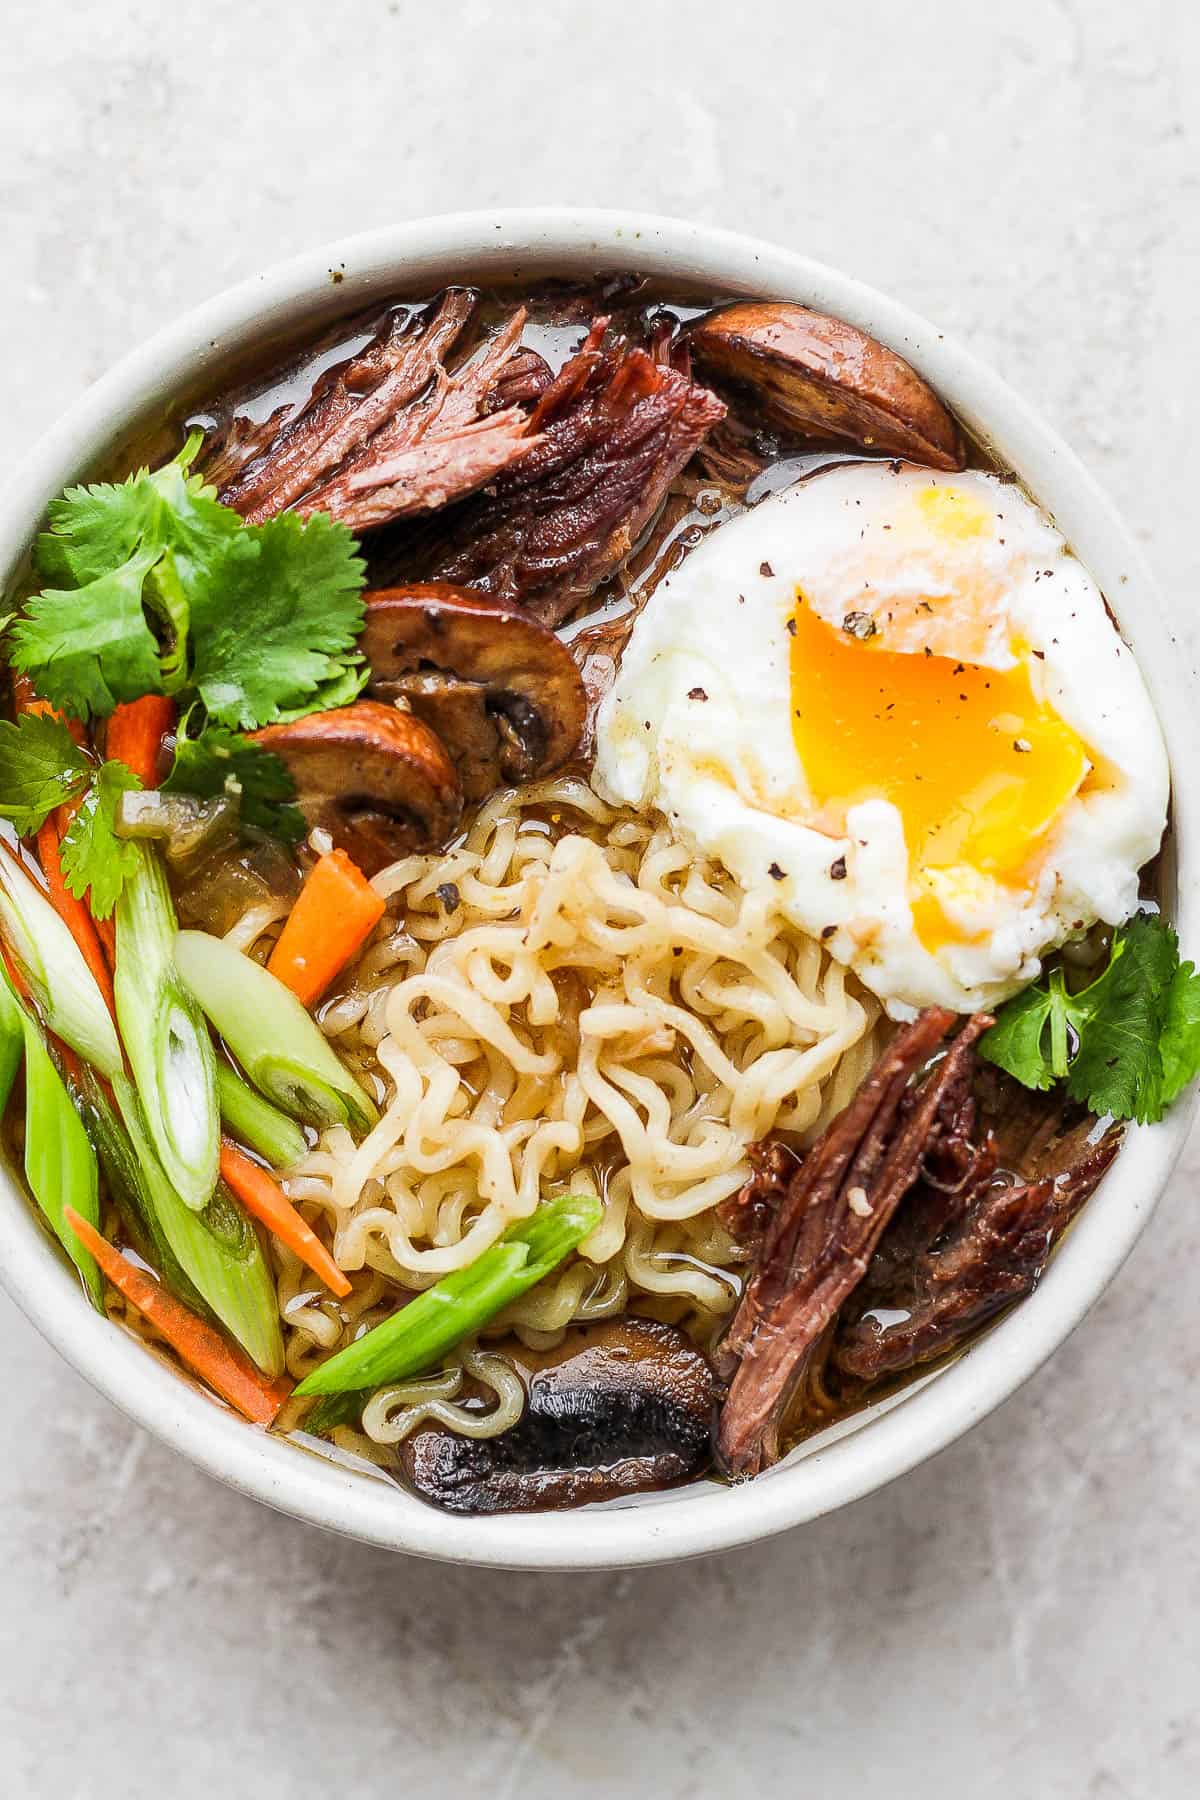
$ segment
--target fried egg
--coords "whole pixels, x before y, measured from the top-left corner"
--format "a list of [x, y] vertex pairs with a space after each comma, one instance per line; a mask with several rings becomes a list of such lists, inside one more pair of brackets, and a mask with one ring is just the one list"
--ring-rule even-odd
[[898, 1018], [932, 1002], [964, 1012], [995, 1004], [1035, 977], [1045, 953], [1099, 921], [1116, 926], [1137, 908], [1140, 868], [1157, 852], [1167, 820], [1168, 768], [1163, 738], [1139, 670], [1109, 616], [1100, 590], [1046, 516], [1012, 484], [983, 471], [946, 475], [894, 462], [839, 463], [770, 498], [712, 534], [657, 588], [635, 626], [616, 683], [597, 717], [595, 786], [610, 801], [665, 815], [751, 892], [768, 894], [800, 929], [823, 942]]

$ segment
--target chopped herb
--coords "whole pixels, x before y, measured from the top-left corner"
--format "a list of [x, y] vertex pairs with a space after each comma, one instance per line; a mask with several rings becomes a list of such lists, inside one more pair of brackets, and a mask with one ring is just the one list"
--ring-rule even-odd
[[95, 770], [92, 760], [76, 745], [66, 725], [49, 713], [25, 713], [14, 723], [0, 720], [0, 815], [10, 820], [20, 835], [35, 833], [56, 807], [80, 796]]
[[1053, 971], [1044, 985], [1031, 986], [1000, 1009], [995, 1027], [980, 1040], [980, 1053], [1032, 1089], [1048, 1089], [1056, 1079], [1065, 1079], [1070, 1094], [1097, 1114], [1152, 1123], [1200, 1070], [1200, 981], [1191, 962], [1180, 963], [1176, 933], [1160, 917], [1141, 913], [1116, 935], [1107, 969], [1079, 993], [1068, 993], [1061, 969]]
[[102, 766], [62, 840], [62, 868], [67, 887], [78, 899], [90, 894], [90, 908], [95, 918], [106, 919], [111, 915], [127, 879], [135, 874], [140, 863], [138, 846], [115, 835], [116, 811], [123, 793], [140, 789], [143, 784], [122, 762], [108, 761]]
[[229, 795], [237, 799], [242, 824], [292, 843], [302, 840], [306, 828], [302, 813], [294, 804], [295, 784], [289, 769], [277, 755], [219, 724], [208, 723], [197, 738], [183, 730], [178, 738], [174, 765], [162, 788], [168, 792], [183, 792], [208, 799]]
[[109, 715], [118, 703], [153, 693], [202, 698], [214, 719], [246, 729], [344, 702], [360, 691], [365, 676], [353, 647], [362, 625], [363, 564], [350, 531], [321, 514], [305, 522], [286, 514], [261, 526], [247, 526], [199, 476], [186, 473], [202, 439], [194, 432], [176, 459], [152, 473], [143, 469], [123, 483], [74, 488], [49, 506], [50, 529], [37, 540], [36, 567], [51, 585], [30, 600], [10, 633], [11, 660], [55, 706], [82, 720]]
[[319, 513], [304, 521], [286, 512], [256, 528], [245, 528], [221, 566], [220, 579], [193, 604], [194, 685], [212, 717], [227, 725], [251, 728], [274, 722], [287, 712], [305, 712], [329, 702], [323, 691], [334, 686], [337, 703], [353, 697], [364, 683], [353, 648], [362, 626], [362, 563], [348, 528]]

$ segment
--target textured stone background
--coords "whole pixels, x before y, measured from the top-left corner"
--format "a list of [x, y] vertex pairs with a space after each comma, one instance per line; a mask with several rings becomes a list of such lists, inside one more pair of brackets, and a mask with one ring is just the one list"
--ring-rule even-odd
[[[1126, 1274], [1046, 1372], [971, 1437], [890, 1491], [774, 1543], [672, 1572], [544, 1578], [471, 1573], [387, 1557], [277, 1517], [211, 1483], [119, 1418], [0, 1301], [6, 1423], [0, 1467], [0, 1789], [14, 1800], [442, 1792], [495, 1796], [810, 1794], [871, 1787], [902, 1798], [1171, 1799], [1200, 1792], [1197, 1662], [1197, 1142]], [[1064, 430], [1119, 500], [1165, 581], [1190, 595], [1198, 574], [1196, 474], [1185, 424], [1200, 404], [1193, 336], [1198, 285], [1197, 13], [1170, 0], [858, 1], [854, 6], [664, 4], [361, 4], [8, 0], [0, 78], [2, 469], [91, 381], [148, 332], [199, 298], [305, 245], [384, 221], [469, 206], [559, 201], [634, 206], [748, 228], [854, 270], [964, 335]]]

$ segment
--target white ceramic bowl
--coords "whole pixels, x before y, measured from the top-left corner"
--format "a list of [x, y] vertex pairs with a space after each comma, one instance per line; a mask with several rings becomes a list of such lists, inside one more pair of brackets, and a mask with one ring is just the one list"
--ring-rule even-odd
[[[742, 1544], [809, 1520], [868, 1493], [944, 1448], [1011, 1394], [1062, 1342], [1112, 1278], [1147, 1223], [1186, 1134], [1191, 1106], [1181, 1101], [1159, 1127], [1134, 1132], [1033, 1296], [952, 1366], [838, 1429], [757, 1481], [731, 1488], [708, 1482], [630, 1503], [577, 1512], [479, 1519], [447, 1517], [383, 1481], [346, 1469], [253, 1429], [191, 1387], [91, 1310], [9, 1175], [0, 1171], [0, 1280], [37, 1327], [86, 1378], [132, 1418], [230, 1486], [292, 1515], [381, 1546], [447, 1560], [526, 1568], [588, 1568], [655, 1563]], [[0, 507], [0, 567], [7, 577], [24, 552], [48, 500], [144, 420], [202, 379], [206, 366], [261, 337], [403, 293], [426, 293], [453, 279], [631, 270], [698, 283], [711, 292], [792, 298], [852, 320], [905, 355], [1046, 507], [1101, 584], [1150, 684], [1176, 772], [1198, 767], [1194, 675], [1130, 535], [1071, 451], [997, 378], [942, 333], [880, 293], [800, 255], [734, 234], [674, 220], [612, 212], [539, 209], [449, 216], [389, 228], [314, 251], [201, 305], [130, 356], [91, 389], [23, 462]], [[1174, 796], [1174, 867], [1168, 871], [1171, 903], [1185, 946], [1199, 943], [1200, 782], [1185, 780]]]

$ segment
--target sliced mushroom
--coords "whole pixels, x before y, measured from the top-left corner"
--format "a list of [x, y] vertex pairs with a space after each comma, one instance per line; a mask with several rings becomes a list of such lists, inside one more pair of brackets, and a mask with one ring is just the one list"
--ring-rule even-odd
[[962, 445], [954, 419], [926, 381], [900, 356], [849, 323], [792, 303], [745, 302], [720, 309], [699, 320], [689, 331], [695, 361], [712, 377], [723, 377], [751, 392], [763, 419], [792, 433], [849, 440], [863, 447], [946, 470], [963, 467]]
[[583, 682], [570, 652], [550, 630], [521, 609], [450, 583], [427, 583], [378, 590], [366, 596], [366, 622], [360, 645], [371, 667], [370, 692], [392, 698], [404, 697], [415, 715], [435, 730], [455, 762], [466, 800], [479, 800], [504, 783], [534, 779], [562, 765], [578, 748], [587, 712]]
[[527, 1379], [527, 1406], [518, 1424], [493, 1439], [469, 1439], [438, 1426], [421, 1427], [400, 1446], [402, 1471], [420, 1495], [446, 1511], [471, 1514], [566, 1508], [668, 1486], [697, 1475], [709, 1460], [714, 1381], [706, 1360], [679, 1330], [655, 1321], [629, 1317], [569, 1329], [557, 1350], [535, 1354], [514, 1342], [503, 1347]]
[[327, 829], [335, 844], [344, 850], [370, 875], [405, 854], [439, 847], [449, 840], [462, 810], [462, 792], [455, 770], [438, 738], [421, 720], [374, 701], [359, 701], [349, 706], [311, 715], [291, 723], [268, 726], [253, 734], [255, 740], [284, 759], [297, 785], [297, 802], [310, 825]]

